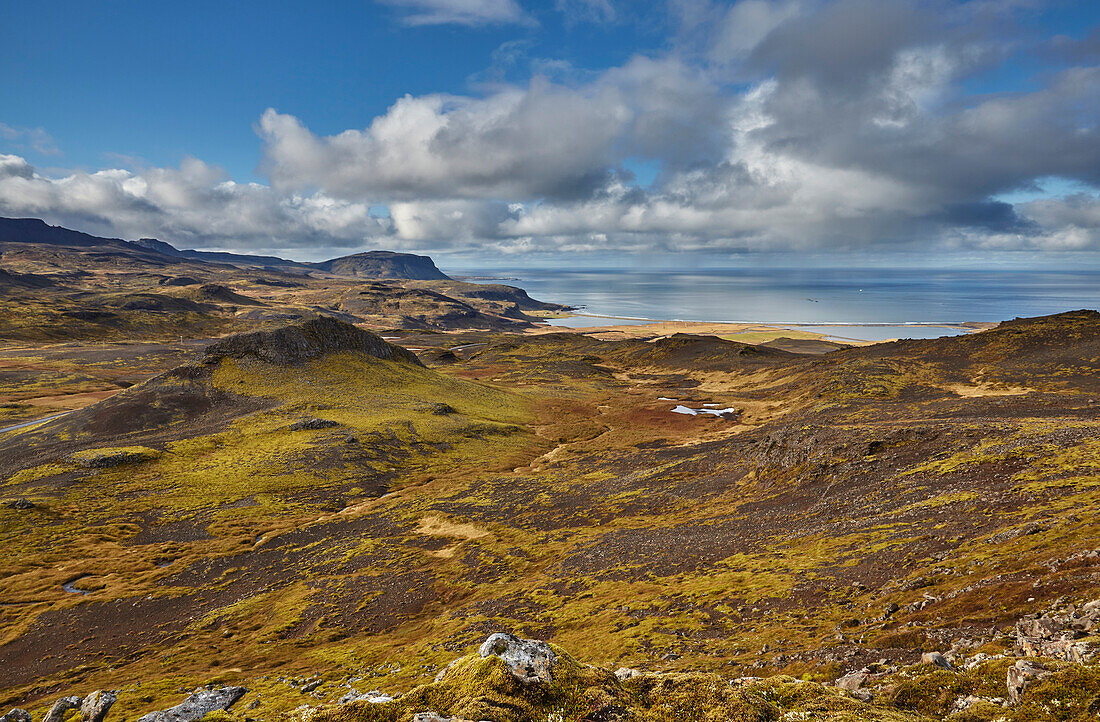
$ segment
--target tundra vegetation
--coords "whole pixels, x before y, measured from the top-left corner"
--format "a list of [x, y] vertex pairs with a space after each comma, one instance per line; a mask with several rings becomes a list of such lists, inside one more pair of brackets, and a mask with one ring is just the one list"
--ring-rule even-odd
[[[302, 313], [292, 319], [254, 318], [239, 299], [235, 311], [124, 310], [93, 334], [49, 304], [74, 290], [5, 290], [0, 363], [0, 401], [11, 424], [69, 409], [71, 414], [0, 434], [0, 703], [42, 719], [59, 698], [112, 689], [117, 696], [105, 720], [132, 719], [177, 705], [197, 687], [245, 689], [227, 709], [200, 707], [208, 720], [502, 720], [1084, 720], [1100, 712], [1100, 670], [1093, 653], [1100, 567], [1100, 315], [1090, 310], [1014, 321], [968, 336], [877, 344], [810, 354], [702, 335], [602, 340], [581, 333], [519, 334], [491, 324], [387, 324], [356, 315], [357, 327], [331, 317], [356, 313], [349, 299], [395, 296], [455, 281], [384, 282], [308, 277], [288, 292]], [[554, 670], [533, 681], [482, 644], [497, 631], [548, 643]], [[738, 410], [723, 417], [670, 413], [675, 405]], [[199, 339], [232, 330], [255, 332], [227, 340]], [[262, 295], [240, 282], [229, 293]]]

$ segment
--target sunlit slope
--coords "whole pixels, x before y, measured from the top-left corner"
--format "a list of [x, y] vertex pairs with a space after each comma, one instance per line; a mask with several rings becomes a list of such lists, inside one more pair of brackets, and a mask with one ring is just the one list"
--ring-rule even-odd
[[[85, 621], [95, 619], [87, 654], [139, 648], [187, 625], [192, 614], [239, 600], [239, 594], [220, 595], [218, 579], [201, 585], [173, 584], [170, 578], [197, 562], [262, 546], [271, 536], [340, 512], [354, 516], [357, 508], [398, 488], [456, 472], [471, 463], [481, 469], [506, 468], [529, 443], [527, 404], [516, 396], [477, 383], [445, 377], [420, 365], [413, 354], [339, 322], [319, 321], [297, 327], [321, 338], [336, 332], [351, 335], [327, 347], [297, 348], [267, 334], [254, 335], [260, 344], [223, 343], [210, 347], [205, 362], [176, 369], [97, 404], [35, 429], [6, 434], [0, 442], [0, 494], [31, 501], [33, 510], [0, 509], [0, 553], [2, 642], [12, 641], [44, 614], [28, 637], [0, 650], [5, 665], [18, 665], [23, 680], [90, 660], [79, 648], [46, 657], [34, 651], [36, 628], [56, 643], [66, 625], [50, 617], [81, 603], [70, 620], [76, 635]], [[293, 582], [285, 570], [272, 568], [265, 583], [283, 587]], [[118, 620], [118, 600], [128, 600], [137, 617]], [[74, 588], [92, 595], [62, 590], [62, 584], [77, 578]]]

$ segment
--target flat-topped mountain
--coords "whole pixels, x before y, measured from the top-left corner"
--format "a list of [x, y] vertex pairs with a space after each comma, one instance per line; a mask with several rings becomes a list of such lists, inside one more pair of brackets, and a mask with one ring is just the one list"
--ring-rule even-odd
[[342, 257], [318, 263], [308, 264], [312, 267], [338, 275], [367, 278], [392, 278], [426, 280], [449, 280], [449, 277], [441, 272], [430, 257], [389, 251], [371, 251]]

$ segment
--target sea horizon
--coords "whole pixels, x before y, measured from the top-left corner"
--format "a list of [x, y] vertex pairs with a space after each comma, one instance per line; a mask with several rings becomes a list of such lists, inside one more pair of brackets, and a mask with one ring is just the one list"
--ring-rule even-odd
[[[538, 300], [574, 306], [580, 314], [614, 319], [614, 323], [656, 321], [754, 323], [774, 325], [901, 328], [912, 327], [903, 337], [922, 338], [965, 332], [949, 329], [941, 333], [920, 328], [928, 326], [947, 327], [970, 323], [983, 323], [1100, 307], [1100, 271], [994, 269], [986, 270], [900, 269], [772, 268], [647, 271], [612, 269], [570, 269], [515, 268], [481, 276], [473, 269], [445, 269], [451, 275], [483, 283], [503, 283], [520, 287]], [[896, 335], [865, 333], [851, 336], [865, 340], [882, 340]], [[563, 324], [603, 325], [596, 319]]]

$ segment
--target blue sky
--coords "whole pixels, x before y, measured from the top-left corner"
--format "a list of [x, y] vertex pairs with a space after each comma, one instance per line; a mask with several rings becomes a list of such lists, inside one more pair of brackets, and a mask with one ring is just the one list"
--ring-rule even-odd
[[465, 255], [799, 252], [965, 251], [1090, 252], [1100, 246], [1098, 111], [1100, 88], [1100, 3], [1016, 0], [774, 0], [637, 2], [626, 0], [408, 0], [298, 3], [161, 3], [110, 1], [5, 3], [0, 50], [0, 211], [127, 237], [151, 234], [182, 246], [277, 251], [300, 257], [376, 246]]
[[[491, 77], [495, 53], [506, 43], [521, 44], [522, 52], [566, 61], [579, 68], [600, 69], [623, 63], [635, 52], [659, 49], [665, 41], [658, 11], [645, 23], [571, 23], [553, 7], [527, 9], [538, 25], [493, 23], [477, 26], [446, 24], [409, 27], [401, 22], [401, 9], [364, 0], [357, 2], [193, 2], [185, 4], [108, 0], [101, 2], [63, 2], [5, 3], [5, 22], [0, 29], [0, 108], [6, 125], [46, 129], [62, 153], [55, 157], [27, 152], [36, 162], [98, 168], [122, 156], [156, 165], [174, 164], [188, 154], [223, 165], [235, 179], [254, 180], [260, 152], [252, 126], [268, 106], [301, 118], [317, 133], [328, 134], [363, 126], [405, 94], [467, 93]], [[633, 3], [634, 9], [644, 11], [647, 3]]]

